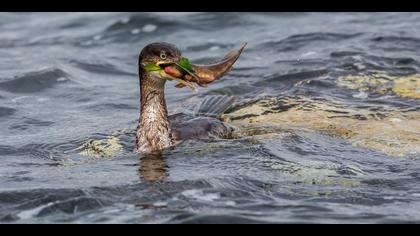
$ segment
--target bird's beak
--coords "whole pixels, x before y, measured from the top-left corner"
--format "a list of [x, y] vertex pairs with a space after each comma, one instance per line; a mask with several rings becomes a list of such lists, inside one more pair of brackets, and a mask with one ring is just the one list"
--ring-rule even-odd
[[213, 63], [205, 65], [191, 64], [195, 74], [198, 78], [198, 81], [194, 81], [200, 85], [204, 85], [212, 82], [219, 79], [224, 75], [231, 70], [233, 65], [237, 60], [243, 51], [247, 44], [246, 43], [241, 46], [240, 50], [230, 52], [223, 58]]

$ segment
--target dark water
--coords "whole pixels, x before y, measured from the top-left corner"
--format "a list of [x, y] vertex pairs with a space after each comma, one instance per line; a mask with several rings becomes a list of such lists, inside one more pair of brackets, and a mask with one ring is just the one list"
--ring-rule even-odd
[[[222, 80], [197, 93], [167, 85], [166, 95], [170, 113], [179, 112], [207, 94], [233, 94], [239, 102], [265, 96], [292, 96], [299, 95], [336, 100], [359, 106], [379, 104], [415, 109], [419, 107], [419, 99], [407, 99], [390, 95], [384, 99], [374, 94], [366, 100], [354, 99], [352, 91], [338, 87], [334, 82], [337, 76], [372, 69], [402, 75], [416, 74], [420, 69], [420, 14], [416, 13], [241, 13], [1, 13], [0, 19], [0, 223], [16, 223], [230, 223], [339, 223], [420, 222], [420, 164], [417, 158], [396, 158], [383, 153], [355, 146], [346, 140], [318, 133], [296, 131], [278, 132], [276, 137], [255, 142], [251, 136], [229, 140], [199, 141], [181, 145], [159, 157], [144, 159], [133, 153], [134, 135], [139, 106], [137, 56], [142, 47], [153, 41], [167, 41], [177, 44], [186, 56], [197, 62], [210, 61], [248, 41], [248, 46], [231, 73]], [[110, 156], [96, 157], [81, 155], [80, 149], [89, 139], [107, 141], [111, 135], [118, 138], [123, 149]]]

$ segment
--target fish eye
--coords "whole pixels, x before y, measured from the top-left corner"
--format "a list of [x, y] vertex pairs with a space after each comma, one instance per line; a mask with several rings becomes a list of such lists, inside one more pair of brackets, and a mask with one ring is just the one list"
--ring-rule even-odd
[[167, 58], [166, 52], [162, 51], [160, 54], [160, 58], [164, 60]]

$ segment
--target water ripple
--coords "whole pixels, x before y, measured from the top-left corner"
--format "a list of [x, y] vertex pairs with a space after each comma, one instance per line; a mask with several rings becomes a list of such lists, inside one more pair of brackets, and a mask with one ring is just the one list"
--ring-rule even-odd
[[97, 62], [86, 62], [73, 60], [73, 61], [69, 62], [79, 68], [89, 72], [100, 74], [111, 75], [120, 75], [137, 76], [137, 74], [132, 72], [127, 72], [120, 69], [115, 66], [115, 65], [107, 63]]
[[0, 117], [10, 116], [13, 115], [16, 111], [16, 109], [5, 107], [0, 107]]
[[0, 82], [0, 90], [2, 90], [14, 93], [30, 93], [41, 92], [47, 89], [55, 87], [56, 85], [68, 82], [69, 75], [64, 71], [60, 69], [50, 69], [42, 71], [29, 73], [24, 75], [18, 76], [12, 79], [10, 79], [4, 82]]
[[320, 33], [316, 33], [300, 34], [293, 35], [281, 40], [265, 42], [265, 43], [258, 45], [258, 48], [268, 48], [273, 49], [278, 52], [293, 51], [297, 50], [305, 46], [316, 43], [317, 41], [334, 42], [350, 39], [359, 36], [363, 34], [359, 33], [349, 34], [327, 33]]
[[[399, 149], [398, 142], [410, 136], [395, 133], [385, 140], [382, 132], [376, 138], [369, 133], [371, 126], [357, 130], [357, 125], [372, 118], [372, 125], [388, 121], [388, 114], [398, 114], [381, 128], [383, 132], [398, 127], [413, 135], [409, 141], [418, 143], [416, 120], [420, 108], [415, 85], [420, 66], [419, 14], [409, 13], [162, 13], [116, 13], [0, 13], [0, 68], [0, 153], [1, 159], [0, 222], [25, 223], [275, 223], [411, 222], [420, 220], [419, 153], [409, 153], [406, 157], [396, 158], [355, 145], [345, 137], [317, 131], [322, 127], [328, 129], [335, 119], [342, 121], [336, 125], [349, 127], [384, 146]], [[185, 89], [176, 89], [170, 81], [165, 89], [169, 113], [174, 114], [182, 106], [199, 104], [203, 96], [210, 94], [227, 94], [235, 97], [236, 101], [223, 118], [235, 125], [236, 137], [228, 140], [199, 140], [182, 143], [153, 159], [139, 155], [133, 151], [139, 109], [138, 52], [151, 41], [167, 41], [178, 45], [185, 56], [198, 63], [208, 62], [247, 41], [248, 45], [232, 71], [208, 88], [195, 93]], [[257, 123], [256, 118], [265, 116], [274, 119], [283, 117], [276, 123]], [[410, 99], [394, 93], [396, 81], [401, 83], [398, 93], [411, 93]], [[353, 76], [343, 88], [339, 78]], [[244, 111], [236, 116], [227, 116], [238, 111]], [[302, 127], [294, 127], [303, 118]], [[250, 123], [240, 123], [248, 116]], [[113, 144], [118, 148], [107, 148]]]

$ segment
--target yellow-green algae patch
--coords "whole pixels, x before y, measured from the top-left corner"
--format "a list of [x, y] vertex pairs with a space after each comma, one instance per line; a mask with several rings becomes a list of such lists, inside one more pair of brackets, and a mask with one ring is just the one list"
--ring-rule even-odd
[[85, 158], [81, 159], [76, 157], [71, 157], [63, 158], [57, 162], [63, 167], [69, 167], [78, 165], [91, 164], [97, 163], [99, 161], [103, 158], [108, 158], [112, 157], [123, 150], [123, 146], [122, 146], [120, 141], [119, 136], [128, 134], [132, 132], [132, 129], [128, 128], [125, 128], [114, 131], [110, 136], [99, 139], [89, 139], [80, 146], [71, 151], [77, 152], [81, 156], [91, 158]]
[[420, 75], [413, 75], [415, 76], [411, 76], [399, 78], [395, 80], [394, 85], [393, 91], [397, 94], [404, 97], [407, 97], [420, 99]]
[[[377, 109], [373, 111], [366, 108], [353, 108], [337, 102], [322, 100], [316, 100], [308, 97], [286, 98], [288, 97], [281, 98], [274, 97], [262, 99], [245, 107], [239, 108], [224, 116], [225, 120], [229, 120], [234, 126], [239, 127], [237, 133], [240, 135], [252, 135], [252, 130], [257, 130], [259, 134], [274, 132], [283, 129], [292, 129], [321, 132], [336, 137], [345, 139], [355, 145], [384, 153], [393, 156], [401, 157], [409, 155], [420, 155], [420, 112], [416, 111], [404, 112], [394, 108], [388, 107], [382, 107], [380, 112]], [[263, 128], [259, 130], [254, 127], [272, 127], [265, 129]]]
[[104, 140], [95, 140], [91, 139], [86, 142], [81, 148], [80, 146], [81, 152], [80, 151], [79, 154], [85, 156], [100, 158], [103, 157], [110, 157], [114, 155], [116, 153], [122, 150], [122, 146], [118, 138], [114, 136], [110, 136], [110, 137]]
[[409, 98], [420, 99], [420, 74], [416, 74], [407, 76], [401, 76], [401, 77], [389, 75], [383, 72], [374, 71], [366, 75], [352, 75], [339, 77], [337, 80], [337, 85], [351, 89], [362, 91], [370, 91], [381, 94], [394, 93], [401, 97]]

